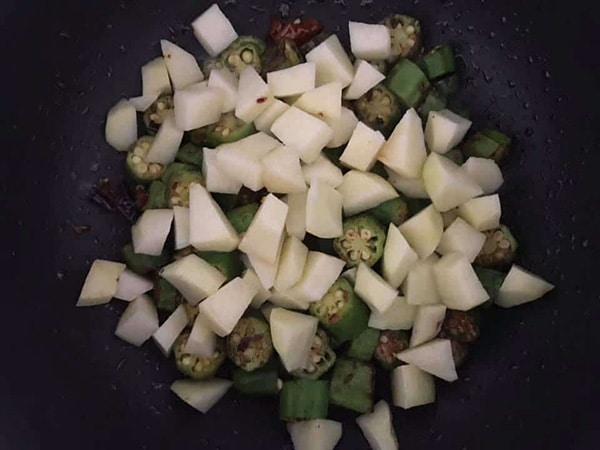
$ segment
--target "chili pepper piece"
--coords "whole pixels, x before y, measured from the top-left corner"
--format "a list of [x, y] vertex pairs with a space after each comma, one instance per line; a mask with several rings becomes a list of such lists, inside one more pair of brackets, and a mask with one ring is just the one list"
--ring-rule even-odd
[[209, 358], [205, 358], [185, 353], [184, 349], [187, 343], [190, 334], [189, 331], [184, 331], [175, 342], [173, 348], [177, 369], [185, 375], [193, 379], [200, 380], [212, 378], [225, 360], [225, 353], [223, 349], [223, 344], [222, 340], [217, 340], [217, 348], [213, 356]]
[[278, 394], [282, 383], [278, 376], [277, 370], [270, 370], [262, 369], [249, 372], [241, 369], [237, 369], [233, 371], [232, 380], [235, 388], [243, 394], [254, 396], [272, 396]]
[[446, 43], [433, 48], [421, 58], [420, 65], [423, 70], [429, 79], [433, 81], [441, 79], [454, 73], [456, 69], [454, 53], [452, 47]]
[[403, 59], [396, 64], [391, 70], [386, 80], [386, 87], [395, 94], [406, 108], [417, 108], [421, 103], [430, 89], [431, 85], [424, 72], [413, 62], [407, 59]]
[[379, 222], [373, 217], [369, 215], [361, 215], [347, 219], [343, 224], [343, 235], [333, 240], [333, 245], [334, 249], [341, 259], [345, 261], [348, 267], [353, 267], [363, 263], [371, 267], [383, 256], [383, 252], [386, 234], [385, 230]]
[[379, 341], [380, 331], [372, 328], [366, 328], [359, 336], [352, 340], [348, 349], [347, 354], [350, 358], [352, 358], [363, 361], [370, 361], [372, 358]]
[[280, 393], [279, 414], [281, 420], [288, 422], [303, 420], [327, 418], [329, 399], [329, 387], [327, 381], [299, 379], [283, 383]]
[[392, 49], [391, 56], [387, 59], [391, 64], [401, 58], [411, 58], [416, 56], [422, 51], [422, 33], [420, 21], [407, 15], [394, 14], [385, 18], [381, 23], [390, 29]]
[[174, 110], [174, 103], [172, 95], [162, 95], [143, 113], [143, 120], [149, 134], [153, 135], [157, 133], [160, 127], [170, 112]]
[[289, 39], [295, 42], [296, 45], [301, 46], [305, 44], [318, 35], [323, 29], [323, 25], [315, 19], [312, 18], [302, 19], [297, 18], [291, 22], [285, 22], [278, 16], [272, 16], [269, 34], [270, 38], [277, 42], [283, 39]]
[[250, 372], [260, 368], [267, 364], [273, 353], [273, 345], [270, 330], [268, 323], [263, 320], [256, 317], [245, 317], [240, 319], [230, 334], [226, 337], [226, 353], [230, 360], [237, 366], [245, 371]]
[[408, 203], [402, 198], [398, 197], [398, 198], [387, 201], [379, 205], [368, 212], [371, 215], [382, 224], [387, 226], [390, 222], [397, 226], [398, 226], [408, 219], [409, 215]]
[[474, 263], [482, 267], [489, 268], [502, 268], [510, 265], [513, 261], [516, 255], [518, 248], [518, 243], [510, 231], [508, 227], [504, 225], [500, 225], [500, 227], [496, 229], [485, 231], [486, 239], [480, 253], [475, 259]]
[[404, 114], [404, 110], [395, 94], [381, 83], [373, 88], [354, 102], [354, 110], [358, 119], [373, 129], [381, 132], [388, 136], [391, 133]]
[[360, 413], [364, 413], [372, 410], [373, 406], [374, 382], [374, 375], [375, 371], [372, 365], [361, 361], [344, 358], [339, 358], [334, 367], [330, 388], [330, 399], [331, 403]]
[[410, 345], [410, 333], [406, 331], [395, 331], [387, 330], [382, 332], [379, 337], [379, 341], [375, 349], [374, 356], [375, 360], [386, 370], [391, 370], [403, 364], [403, 362], [397, 359], [394, 355], [408, 349]]

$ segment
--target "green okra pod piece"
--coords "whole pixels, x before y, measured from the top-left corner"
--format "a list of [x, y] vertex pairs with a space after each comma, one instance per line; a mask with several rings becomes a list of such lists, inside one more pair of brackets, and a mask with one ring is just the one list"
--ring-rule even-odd
[[454, 73], [435, 82], [434, 86], [440, 95], [448, 99], [457, 94], [460, 88], [460, 79], [458, 75]]
[[445, 97], [438, 92], [435, 88], [432, 88], [427, 94], [421, 105], [419, 106], [418, 111], [419, 114], [425, 121], [431, 111], [439, 111], [445, 109], [447, 105], [447, 101]]
[[480, 337], [480, 311], [476, 310], [466, 311], [460, 311], [448, 309], [445, 316], [439, 336], [440, 338], [454, 340], [463, 344], [469, 344], [474, 342]]
[[433, 48], [421, 58], [420, 65], [427, 76], [431, 80], [437, 80], [448, 76], [454, 74], [456, 69], [454, 53], [452, 47], [446, 43]]
[[176, 161], [196, 167], [201, 169], [203, 160], [203, 153], [202, 148], [190, 142], [183, 145], [178, 151], [176, 155]]
[[477, 275], [479, 280], [486, 291], [490, 297], [492, 301], [497, 297], [498, 292], [506, 277], [506, 274], [496, 270], [478, 266], [473, 266], [474, 270]]
[[508, 227], [501, 224], [499, 228], [484, 232], [486, 239], [481, 251], [475, 259], [474, 264], [482, 267], [491, 268], [503, 268], [511, 265], [516, 255], [518, 248], [518, 244]]
[[366, 328], [359, 336], [352, 340], [347, 352], [348, 357], [362, 361], [370, 361], [372, 358], [379, 341], [380, 331], [372, 328]]
[[245, 233], [248, 229], [254, 218], [259, 208], [259, 203], [250, 203], [250, 204], [238, 207], [233, 209], [229, 211], [226, 215], [229, 221], [238, 234]]
[[341, 259], [345, 261], [349, 267], [353, 267], [358, 266], [361, 262], [371, 267], [380, 260], [383, 255], [383, 251], [386, 237], [386, 231], [380, 223], [371, 215], [360, 215], [349, 218], [343, 222], [343, 235], [333, 240], [333, 245], [334, 249]]
[[391, 54], [387, 61], [393, 63], [402, 58], [412, 58], [417, 56], [422, 50], [422, 45], [423, 39], [420, 21], [410, 16], [398, 14], [393, 14], [386, 17], [381, 23], [389, 29], [391, 38]]
[[174, 103], [172, 95], [162, 95], [154, 102], [151, 105], [143, 114], [143, 120], [146, 126], [148, 134], [155, 135], [169, 113], [174, 110]]
[[282, 39], [267, 48], [261, 59], [262, 61], [262, 76], [266, 79], [266, 74], [270, 72], [286, 69], [302, 63], [304, 59], [300, 51], [294, 41], [290, 39]]
[[241, 275], [243, 267], [239, 252], [235, 251], [233, 252], [196, 252], [198, 256], [219, 270], [226, 278], [229, 281]]
[[389, 90], [393, 92], [399, 99], [402, 104], [407, 108], [417, 108], [425, 98], [431, 86], [430, 82], [425, 74], [418, 65], [408, 59], [402, 59], [392, 68], [387, 78], [385, 83]]
[[173, 165], [177, 164], [176, 168], [167, 177], [165, 172], [163, 179], [167, 187], [167, 191], [166, 195], [168, 207], [172, 208], [174, 206], [189, 207], [189, 190], [192, 183], [204, 185], [204, 177], [198, 168], [185, 164], [174, 163], [166, 170], [168, 171]]
[[512, 140], [507, 136], [499, 131], [491, 129], [484, 129], [477, 132], [471, 136], [462, 144], [461, 149], [466, 156], [472, 156], [492, 159], [499, 163], [509, 151]]
[[445, 154], [446, 157], [451, 160], [458, 165], [462, 165], [465, 161], [464, 157], [460, 148], [456, 148], [451, 150]]
[[247, 66], [252, 66], [259, 74], [261, 71], [261, 57], [266, 49], [266, 43], [261, 39], [254, 36], [240, 36], [226, 49], [220, 54], [220, 60], [223, 66], [234, 73], [240, 74]]
[[359, 336], [367, 327], [370, 314], [369, 309], [363, 301], [356, 295], [352, 286], [345, 278], [339, 278], [330, 288], [322, 299], [310, 305], [310, 313], [314, 316], [318, 318], [322, 326], [333, 336], [339, 341], [346, 341], [351, 340]]
[[158, 276], [154, 283], [154, 287], [152, 294], [158, 309], [167, 312], [173, 312], [182, 303], [184, 299], [174, 286], [164, 279]]
[[404, 221], [408, 219], [409, 213], [407, 202], [403, 198], [399, 197], [385, 202], [370, 210], [368, 213], [378, 220], [382, 224], [387, 226], [390, 222], [397, 226], [401, 225]]
[[223, 343], [221, 339], [217, 340], [217, 348], [212, 356], [208, 358], [189, 354], [184, 350], [190, 335], [189, 331], [184, 331], [175, 342], [173, 348], [177, 369], [183, 374], [193, 379], [202, 380], [213, 377], [225, 360], [225, 353], [223, 349]]
[[336, 360], [336, 355], [330, 345], [328, 336], [324, 331], [319, 329], [316, 334], [312, 344], [307, 363], [305, 368], [296, 370], [291, 373], [294, 377], [314, 380], [318, 379], [330, 370], [333, 366]]
[[354, 101], [354, 110], [358, 119], [374, 130], [380, 131], [384, 134], [389, 135], [402, 117], [405, 111], [399, 100], [394, 93], [389, 90], [384, 84], [378, 84], [358, 99]]
[[345, 358], [339, 358], [334, 367], [330, 388], [330, 400], [332, 404], [361, 413], [365, 413], [371, 411], [373, 407], [374, 383], [374, 376], [375, 372], [374, 368], [371, 364], [361, 361]]
[[161, 181], [157, 180], [157, 181], [152, 182], [148, 189], [148, 198], [143, 210], [156, 209], [164, 209], [168, 208], [167, 191], [167, 186]]
[[430, 205], [431, 205], [431, 200], [427, 199], [419, 199], [407, 198], [407, 202], [409, 211], [409, 214], [411, 217], [415, 215]]
[[317, 380], [298, 379], [292, 381], [284, 382], [280, 394], [279, 411], [280, 419], [287, 422], [316, 419], [323, 419], [327, 417], [329, 401], [329, 386], [327, 381]]
[[257, 317], [243, 317], [238, 322], [230, 334], [226, 337], [226, 352], [228, 357], [236, 366], [245, 371], [250, 372], [260, 368], [266, 365], [272, 356], [274, 351], [269, 324], [261, 318]]
[[[256, 128], [252, 122], [247, 123], [236, 117], [233, 112], [222, 114], [219, 121], [200, 130], [204, 137], [204, 144], [206, 147], [215, 148], [222, 144], [235, 142], [256, 133]], [[194, 139], [196, 130], [192, 131], [192, 141]]]
[[126, 161], [126, 174], [135, 185], [148, 185], [154, 181], [160, 179], [166, 169], [162, 164], [156, 163], [150, 163], [146, 159], [154, 139], [151, 135], [140, 137], [127, 154]]
[[122, 248], [122, 254], [128, 268], [134, 272], [141, 275], [145, 275], [158, 270], [169, 263], [173, 253], [170, 245], [165, 245], [162, 254], [158, 256], [153, 256], [141, 254], [136, 254], [133, 249], [133, 245], [129, 243]]
[[374, 356], [375, 360], [386, 370], [391, 370], [403, 364], [402, 362], [395, 357], [395, 354], [399, 353], [409, 348], [410, 342], [410, 333], [406, 331], [395, 331], [387, 330], [380, 333], [379, 340], [375, 349]]
[[368, 61], [372, 66], [376, 68], [379, 72], [385, 75], [387, 74], [389, 69], [389, 65], [387, 61], [385, 60], [378, 60], [376, 61]]
[[241, 393], [252, 396], [273, 396], [278, 394], [282, 386], [282, 382], [279, 378], [277, 370], [260, 369], [250, 372], [238, 368], [233, 371], [232, 379], [234, 387]]
[[214, 70], [220, 70], [225, 68], [224, 64], [223, 63], [220, 58], [216, 57], [218, 58], [207, 59], [203, 62], [202, 67], [202, 72], [204, 75], [206, 79], [208, 79], [210, 75], [210, 73]]

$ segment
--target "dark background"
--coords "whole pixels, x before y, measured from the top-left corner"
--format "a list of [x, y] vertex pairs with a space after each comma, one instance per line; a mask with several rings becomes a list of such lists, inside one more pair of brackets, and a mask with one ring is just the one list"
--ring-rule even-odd
[[[150, 342], [140, 351], [114, 338], [113, 331], [123, 304], [77, 310], [74, 305], [89, 265], [94, 258], [118, 258], [118, 248], [128, 240], [128, 223], [101, 211], [85, 199], [90, 186], [101, 176], [121, 177], [123, 156], [109, 148], [102, 137], [105, 112], [119, 99], [141, 93], [139, 66], [160, 54], [159, 38], [171, 39], [201, 56], [201, 50], [187, 26], [209, 3], [201, 1], [6, 1], [0, 6], [2, 75], [0, 174], [2, 250], [0, 254], [3, 312], [0, 336], [5, 355], [0, 373], [0, 449], [120, 449], [195, 448], [218, 449], [292, 449], [283, 425], [277, 422], [273, 403], [240, 398], [232, 392], [205, 417], [193, 411], [167, 391], [177, 373]], [[263, 33], [271, 11], [280, 10], [296, 15], [306, 11], [338, 29], [342, 38], [347, 39], [346, 20], [374, 21], [395, 10], [422, 18], [430, 46], [450, 39], [464, 59], [467, 84], [464, 99], [478, 123], [496, 125], [516, 136], [517, 144], [505, 167], [506, 184], [502, 191], [504, 218], [521, 242], [520, 263], [557, 284], [559, 288], [540, 302], [509, 311], [496, 311], [457, 383], [439, 385], [436, 405], [394, 413], [401, 449], [492, 449], [597, 448], [600, 435], [598, 374], [600, 295], [596, 287], [598, 244], [599, 89], [598, 18], [585, 2], [460, 0], [387, 2], [379, 1], [334, 1], [248, 2], [231, 0], [220, 3], [240, 33]], [[346, 421], [340, 450], [369, 448], [352, 421]], [[91, 225], [91, 232], [78, 236], [72, 225]]]

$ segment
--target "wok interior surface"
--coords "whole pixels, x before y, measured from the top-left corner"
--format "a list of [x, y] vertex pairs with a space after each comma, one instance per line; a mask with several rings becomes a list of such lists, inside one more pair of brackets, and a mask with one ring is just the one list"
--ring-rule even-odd
[[[206, 416], [197, 413], [170, 394], [168, 386], [177, 376], [174, 366], [150, 342], [140, 350], [117, 340], [112, 333], [124, 305], [114, 302], [106, 307], [77, 310], [74, 306], [89, 264], [96, 258], [119, 259], [119, 249], [129, 238], [129, 225], [121, 217], [104, 212], [85, 199], [90, 188], [102, 175], [121, 180], [123, 158], [104, 143], [103, 124], [107, 110], [119, 99], [141, 93], [139, 66], [160, 54], [159, 39], [171, 39], [200, 56], [202, 51], [187, 25], [210, 4], [202, 1], [33, 1], [6, 2], [0, 8], [4, 81], [1, 165], [4, 323], [0, 328], [5, 356], [0, 378], [0, 449], [64, 448], [111, 449], [200, 448], [221, 449], [292, 449], [286, 430], [276, 417], [276, 401], [243, 398], [232, 392]], [[599, 96], [598, 21], [588, 2], [458, 0], [399, 2], [357, 0], [269, 2], [220, 1], [239, 33], [265, 33], [271, 12], [314, 15], [347, 41], [347, 20], [377, 21], [393, 11], [414, 15], [423, 21], [428, 47], [448, 40], [456, 46], [463, 63], [464, 103], [472, 111], [475, 124], [496, 126], [515, 137], [517, 144], [504, 166], [505, 184], [501, 191], [504, 222], [510, 225], [521, 244], [520, 263], [555, 283], [559, 288], [540, 302], [507, 311], [495, 310], [455, 384], [439, 383], [437, 404], [409, 411], [395, 410], [394, 415], [401, 448], [490, 449], [595, 448], [600, 437], [597, 378], [599, 341], [600, 299], [593, 279], [597, 264], [599, 215], [595, 210], [600, 200], [597, 188]], [[368, 449], [350, 415], [336, 413], [335, 418], [346, 418], [340, 449]], [[377, 383], [378, 396], [388, 395], [388, 382]], [[92, 230], [79, 236], [72, 227], [87, 224]]]

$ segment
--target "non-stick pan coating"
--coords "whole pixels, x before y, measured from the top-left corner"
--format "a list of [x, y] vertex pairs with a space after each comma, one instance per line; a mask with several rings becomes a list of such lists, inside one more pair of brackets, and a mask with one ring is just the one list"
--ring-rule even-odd
[[[167, 448], [230, 449], [292, 449], [284, 426], [277, 421], [274, 402], [249, 400], [231, 393], [205, 417], [180, 402], [167, 389], [177, 375], [172, 365], [149, 343], [140, 351], [114, 338], [113, 331], [123, 305], [116, 302], [107, 307], [76, 309], [74, 305], [88, 266], [95, 257], [118, 258], [118, 248], [128, 240], [128, 223], [117, 216], [108, 214], [85, 200], [89, 188], [102, 175], [117, 180], [122, 176], [122, 157], [108, 147], [103, 138], [103, 123], [107, 109], [119, 99], [141, 93], [139, 66], [159, 54], [158, 39], [170, 38], [199, 54], [201, 50], [187, 26], [210, 3], [203, 1], [28, 0], [3, 2], [0, 11], [2, 42], [2, 142], [0, 172], [2, 251], [2, 365], [0, 371], [0, 449], [163, 449]], [[509, 311], [495, 311], [458, 382], [439, 385], [437, 404], [407, 412], [394, 411], [398, 435], [402, 449], [501, 449], [596, 448], [600, 437], [598, 395], [600, 296], [598, 289], [598, 238], [599, 96], [598, 19], [589, 2], [459, 0], [451, 1], [295, 1], [287, 3], [220, 1], [240, 33], [263, 33], [272, 10], [317, 16], [347, 40], [347, 19], [374, 21], [395, 10], [422, 18], [430, 46], [450, 39], [462, 56], [467, 84], [464, 99], [477, 123], [495, 125], [515, 136], [517, 143], [505, 166], [506, 183], [501, 193], [505, 219], [521, 242], [520, 263], [559, 285], [557, 290], [542, 301]], [[369, 448], [352, 421], [346, 420], [340, 450]], [[71, 226], [91, 225], [91, 232], [78, 236]]]

